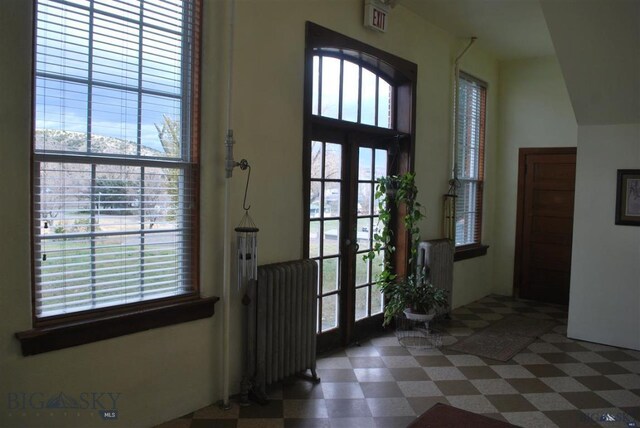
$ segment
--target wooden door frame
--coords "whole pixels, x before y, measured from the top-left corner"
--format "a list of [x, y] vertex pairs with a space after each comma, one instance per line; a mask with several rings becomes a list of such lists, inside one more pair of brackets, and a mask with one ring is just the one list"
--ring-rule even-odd
[[519, 297], [521, 284], [523, 243], [524, 217], [524, 213], [526, 169], [526, 164], [527, 156], [532, 155], [542, 155], [577, 154], [577, 147], [544, 147], [540, 148], [519, 148], [518, 168], [517, 197], [516, 228], [514, 260], [513, 297]]
[[[356, 130], [341, 130], [320, 128], [313, 134], [319, 140], [341, 145], [341, 197], [340, 216], [341, 222], [339, 248], [339, 279], [341, 284], [355, 284], [357, 262], [352, 257], [353, 241], [357, 239], [352, 227], [357, 225], [357, 197], [359, 162], [359, 149], [364, 147], [374, 150], [383, 150], [388, 151], [387, 174], [398, 172], [388, 170], [403, 159], [391, 161], [397, 149], [391, 141], [398, 141], [398, 134], [387, 131], [375, 133], [366, 133]], [[384, 332], [383, 321], [383, 313], [378, 314], [358, 320], [355, 319], [356, 288], [344, 287], [338, 291], [339, 300], [338, 327], [321, 333], [317, 337], [317, 348], [320, 353], [357, 343], [375, 334]], [[393, 242], [401, 256], [401, 263], [407, 264], [409, 239], [403, 238], [406, 233], [398, 233]], [[395, 228], [404, 232], [404, 225], [397, 214], [393, 209], [391, 218], [396, 221]], [[305, 236], [308, 236], [308, 227], [310, 220], [307, 212], [305, 216]], [[309, 190], [311, 179], [306, 177], [305, 188]], [[345, 244], [345, 239], [352, 241], [352, 244]], [[407, 268], [403, 266], [399, 270], [405, 272]], [[305, 255], [310, 250], [305, 247]], [[306, 238], [305, 245], [310, 242]], [[377, 285], [370, 285], [375, 289]]]
[[[392, 138], [396, 141], [393, 154], [396, 161], [394, 173], [399, 174], [414, 170], [416, 114], [417, 96], [417, 65], [400, 57], [307, 21], [306, 26], [305, 53], [305, 74], [303, 118], [303, 188], [302, 209], [304, 214], [303, 239], [303, 256], [309, 256], [309, 206], [310, 178], [307, 173], [310, 169], [312, 140], [325, 132], [329, 135], [361, 133], [375, 137]], [[312, 115], [313, 55], [329, 56], [355, 63], [383, 78], [394, 87], [395, 95], [393, 118], [394, 126], [389, 129]], [[395, 246], [397, 250], [395, 256], [398, 273], [407, 272], [409, 260], [409, 238], [401, 221], [397, 217], [394, 224], [397, 228]], [[318, 351], [333, 346], [346, 346], [350, 340], [359, 338], [351, 337], [356, 326], [348, 327], [340, 320], [342, 328], [337, 329], [343, 333], [332, 334], [332, 330], [320, 334], [318, 341]], [[355, 309], [341, 310], [350, 319]], [[341, 306], [345, 305], [347, 300], [354, 301], [355, 293], [342, 301]]]

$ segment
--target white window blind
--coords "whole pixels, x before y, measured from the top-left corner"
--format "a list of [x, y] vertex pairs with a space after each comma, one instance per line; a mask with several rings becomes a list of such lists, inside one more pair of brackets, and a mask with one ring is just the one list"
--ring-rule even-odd
[[33, 148], [33, 212], [35, 313], [38, 318], [192, 293], [195, 289], [192, 270], [195, 226], [197, 156], [192, 143], [192, 103], [195, 41], [198, 30], [199, 4], [193, 0], [38, 0], [36, 4], [35, 121]]
[[486, 93], [486, 84], [461, 72], [458, 82], [458, 105], [456, 117], [456, 134], [457, 138], [456, 165], [456, 173], [460, 186], [457, 192], [456, 205], [456, 246], [480, 244], [481, 233], [482, 203], [482, 195], [484, 175], [484, 140]]

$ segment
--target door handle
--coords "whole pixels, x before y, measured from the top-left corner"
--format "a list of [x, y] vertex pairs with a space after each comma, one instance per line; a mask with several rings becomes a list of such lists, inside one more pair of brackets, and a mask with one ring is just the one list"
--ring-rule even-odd
[[349, 238], [345, 238], [344, 243], [345, 246], [348, 247], [352, 245], [352, 243], [355, 247], [355, 248], [356, 253], [359, 249], [359, 244], [357, 241], [357, 239], [355, 242]]

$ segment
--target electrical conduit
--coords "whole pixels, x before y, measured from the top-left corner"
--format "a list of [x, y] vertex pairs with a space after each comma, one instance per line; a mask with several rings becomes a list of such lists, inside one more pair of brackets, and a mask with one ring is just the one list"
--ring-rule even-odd
[[231, 127], [232, 117], [233, 61], [234, 39], [235, 11], [235, 0], [229, 0], [229, 41], [228, 64], [227, 108], [227, 132], [225, 140], [225, 185], [224, 208], [224, 232], [223, 241], [224, 245], [223, 258], [223, 349], [222, 379], [223, 387], [222, 405], [224, 409], [230, 409], [229, 396], [229, 357], [230, 317], [230, 300], [231, 296], [230, 277], [230, 248], [229, 215], [230, 183], [233, 169], [235, 165], [233, 158], [233, 132]]

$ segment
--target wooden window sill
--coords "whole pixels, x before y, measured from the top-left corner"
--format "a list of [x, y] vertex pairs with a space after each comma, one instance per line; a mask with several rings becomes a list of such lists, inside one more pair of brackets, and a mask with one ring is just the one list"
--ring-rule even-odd
[[488, 250], [489, 246], [485, 245], [476, 245], [472, 246], [468, 246], [456, 248], [454, 255], [454, 262], [482, 256], [486, 255]]
[[196, 320], [211, 317], [214, 313], [214, 307], [219, 297], [209, 297], [140, 310], [124, 314], [108, 316], [47, 327], [41, 327], [16, 333], [15, 335], [20, 342], [23, 356], [33, 355], [94, 342], [152, 329]]

